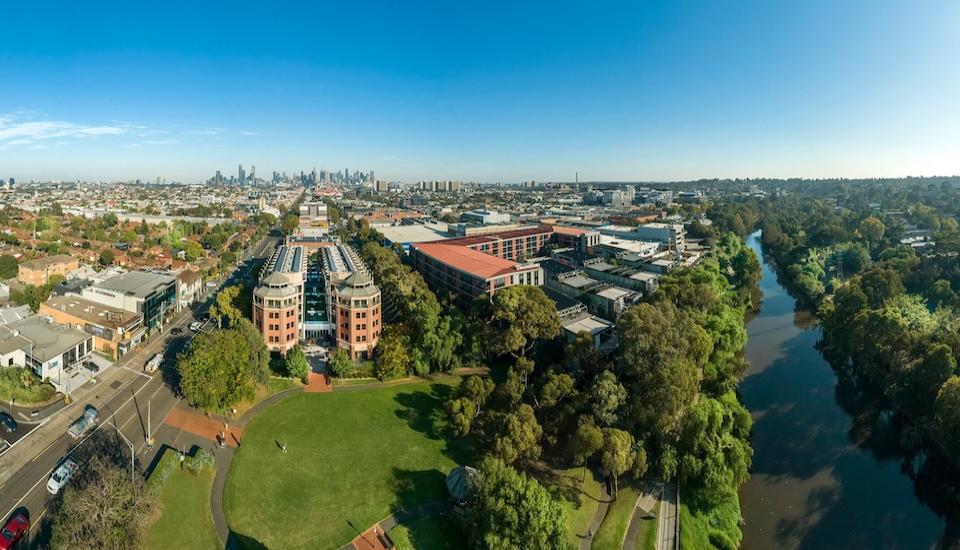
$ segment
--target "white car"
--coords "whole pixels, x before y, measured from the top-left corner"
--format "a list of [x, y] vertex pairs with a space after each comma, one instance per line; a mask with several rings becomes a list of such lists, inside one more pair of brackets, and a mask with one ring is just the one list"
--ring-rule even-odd
[[198, 332], [202, 329], [203, 325], [203, 323], [199, 321], [195, 321], [189, 325], [190, 330], [195, 331], [193, 332]]
[[79, 467], [78, 463], [72, 459], [66, 458], [53, 472], [48, 480], [47, 488], [50, 493], [55, 495], [67, 484]]

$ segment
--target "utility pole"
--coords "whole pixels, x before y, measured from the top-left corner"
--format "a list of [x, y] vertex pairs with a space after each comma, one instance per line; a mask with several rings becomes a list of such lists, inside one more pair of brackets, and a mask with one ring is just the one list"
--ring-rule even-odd
[[135, 479], [134, 472], [135, 448], [131, 441], [125, 436], [117, 426], [114, 418], [114, 422], [111, 425], [120, 436], [127, 444], [130, 448], [131, 453], [130, 462], [131, 478], [131, 482], [134, 482]]

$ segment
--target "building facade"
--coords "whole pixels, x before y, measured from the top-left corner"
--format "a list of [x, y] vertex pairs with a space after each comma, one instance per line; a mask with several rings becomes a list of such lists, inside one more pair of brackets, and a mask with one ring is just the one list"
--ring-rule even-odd
[[381, 329], [381, 294], [379, 289], [373, 282], [372, 278], [364, 272], [358, 271], [348, 277], [336, 287], [335, 300], [337, 327], [337, 346], [347, 351], [352, 360], [372, 358], [372, 353], [379, 340]]
[[51, 276], [55, 275], [59, 275], [65, 278], [73, 271], [79, 269], [79, 264], [78, 260], [69, 255], [63, 254], [58, 254], [26, 261], [22, 263], [18, 266], [18, 274], [17, 279], [22, 283], [28, 285], [41, 286], [47, 284]]
[[301, 309], [301, 295], [296, 286], [287, 274], [275, 272], [264, 278], [254, 291], [253, 300], [253, 324], [262, 335], [264, 343], [269, 350], [284, 355], [300, 341], [300, 326], [299, 317]]

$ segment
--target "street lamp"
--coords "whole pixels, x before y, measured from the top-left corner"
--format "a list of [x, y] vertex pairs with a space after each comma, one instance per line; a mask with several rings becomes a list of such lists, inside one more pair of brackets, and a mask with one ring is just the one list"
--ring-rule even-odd
[[134, 465], [135, 453], [134, 446], [130, 440], [125, 436], [117, 426], [114, 418], [114, 423], [110, 424], [127, 444], [130, 448], [131, 454], [130, 462], [131, 474], [131, 482], [134, 482]]

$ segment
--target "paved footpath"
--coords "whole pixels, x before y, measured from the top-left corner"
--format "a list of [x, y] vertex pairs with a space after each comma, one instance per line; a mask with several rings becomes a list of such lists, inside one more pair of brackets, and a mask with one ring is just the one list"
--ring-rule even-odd
[[588, 550], [591, 548], [593, 539], [604, 519], [607, 513], [612, 500], [612, 496], [609, 491], [608, 483], [605, 481], [600, 483], [601, 493], [597, 508], [594, 513], [588, 525], [588, 531], [585, 533], [577, 533], [576, 536], [580, 538], [580, 542], [579, 546], [580, 550]]

